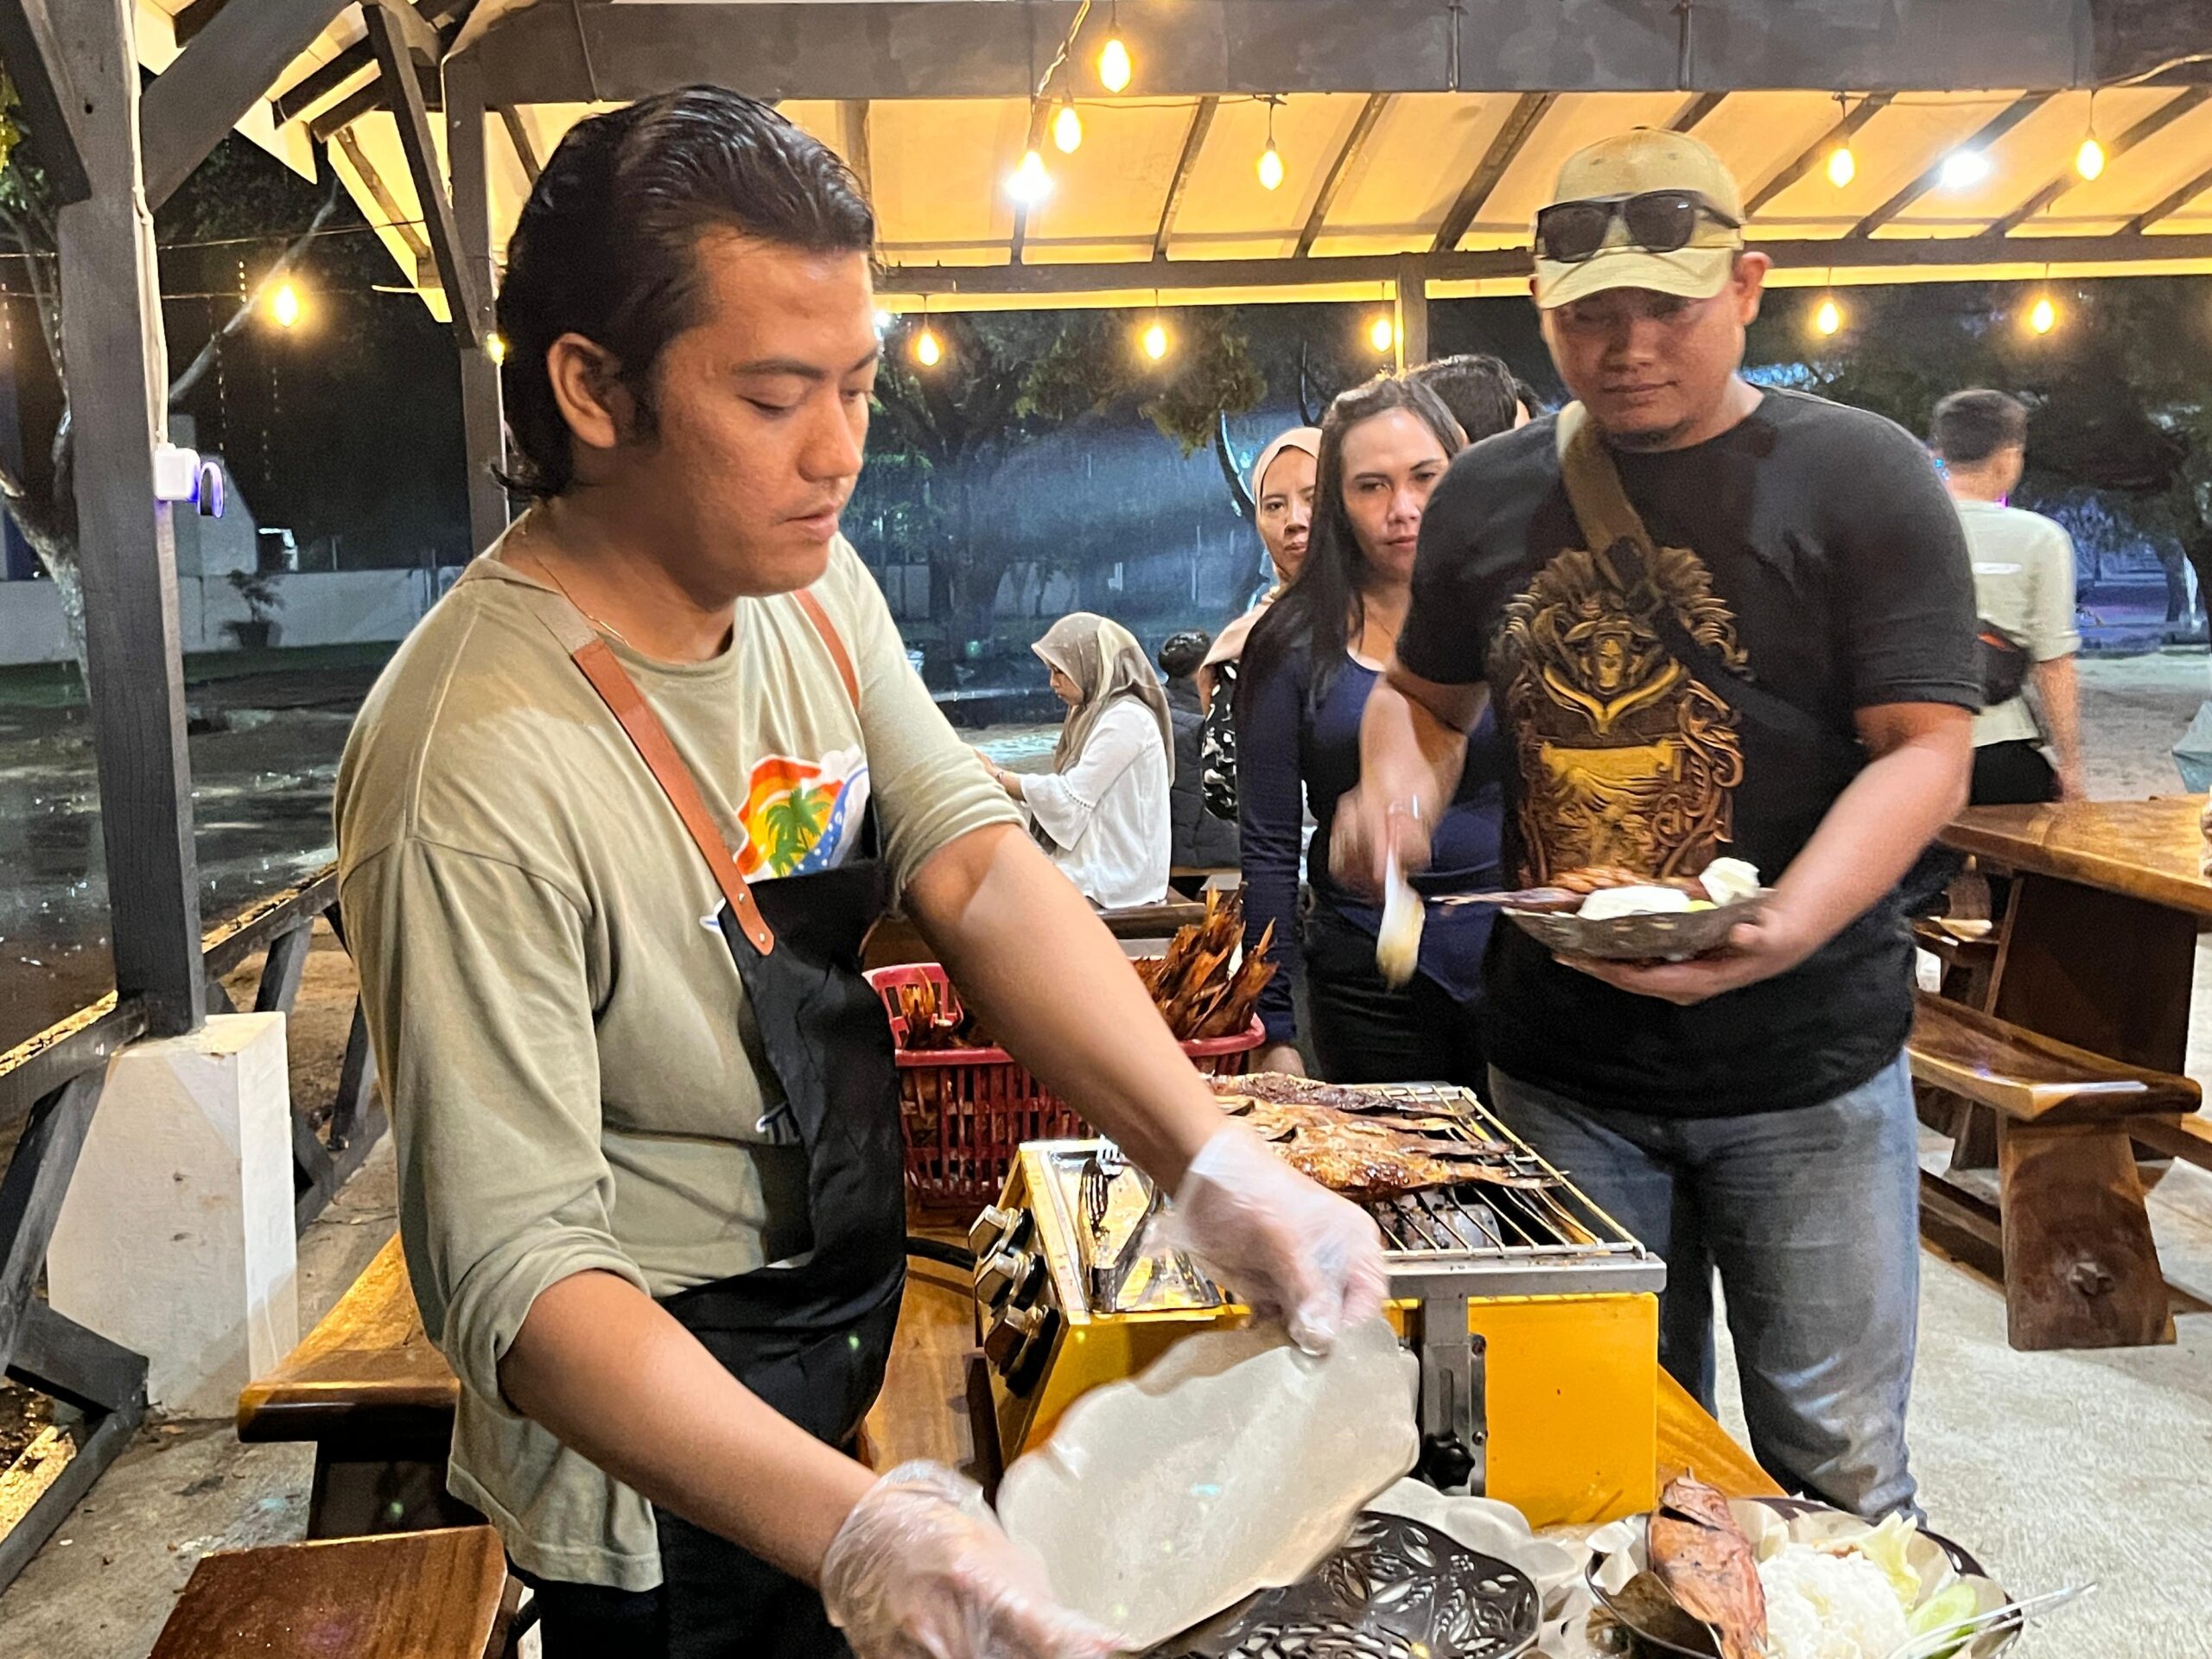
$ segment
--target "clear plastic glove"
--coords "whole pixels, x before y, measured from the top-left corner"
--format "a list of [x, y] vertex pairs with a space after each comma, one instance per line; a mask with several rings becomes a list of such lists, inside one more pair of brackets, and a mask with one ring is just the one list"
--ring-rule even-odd
[[857, 1659], [1105, 1659], [1119, 1648], [1115, 1637], [1056, 1603], [1036, 1557], [1007, 1539], [975, 1483], [939, 1465], [918, 1460], [894, 1467], [861, 1497], [823, 1556], [820, 1588], [831, 1622], [845, 1631]]
[[1326, 1353], [1342, 1329], [1379, 1313], [1389, 1286], [1381, 1236], [1375, 1222], [1357, 1207], [1293, 1170], [1243, 1125], [1227, 1124], [1194, 1157], [1158, 1234], [1160, 1247], [1185, 1250], [1262, 1317], [1281, 1317], [1294, 1343], [1310, 1354]]

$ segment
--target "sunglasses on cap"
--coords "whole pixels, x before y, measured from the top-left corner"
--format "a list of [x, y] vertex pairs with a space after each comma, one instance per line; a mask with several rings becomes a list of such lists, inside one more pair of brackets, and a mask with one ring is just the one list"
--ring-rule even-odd
[[1631, 247], [1655, 254], [1673, 253], [1689, 246], [1702, 220], [1731, 230], [1741, 230], [1741, 221], [1720, 211], [1698, 192], [1683, 189], [1660, 189], [1630, 195], [1570, 200], [1545, 207], [1536, 215], [1535, 238], [1536, 256], [1548, 262], [1564, 264], [1585, 264], [1605, 247], [1613, 223], [1623, 224]]

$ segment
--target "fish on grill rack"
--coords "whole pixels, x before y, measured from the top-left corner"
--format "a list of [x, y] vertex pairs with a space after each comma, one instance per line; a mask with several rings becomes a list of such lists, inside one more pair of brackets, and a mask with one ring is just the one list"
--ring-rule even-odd
[[1548, 1178], [1516, 1163], [1512, 1146], [1475, 1133], [1463, 1119], [1447, 1112], [1427, 1112], [1388, 1094], [1270, 1074], [1224, 1080], [1215, 1090], [1224, 1109], [1244, 1117], [1286, 1162], [1325, 1185], [1359, 1202], [1376, 1202], [1427, 1190], [1476, 1183], [1535, 1188], [1548, 1185]]
[[1376, 1203], [1425, 1190], [1477, 1182], [1537, 1188], [1546, 1184], [1543, 1176], [1520, 1173], [1502, 1163], [1443, 1156], [1403, 1145], [1379, 1144], [1357, 1137], [1300, 1133], [1271, 1146], [1286, 1162], [1316, 1182], [1357, 1203]]

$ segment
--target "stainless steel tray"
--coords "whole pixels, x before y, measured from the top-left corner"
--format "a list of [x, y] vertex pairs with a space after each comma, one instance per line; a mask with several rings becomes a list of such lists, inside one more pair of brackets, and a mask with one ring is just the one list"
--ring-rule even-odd
[[1558, 954], [1616, 961], [1684, 960], [1722, 947], [1735, 925], [1755, 918], [1772, 892], [1764, 887], [1745, 898], [1705, 910], [1632, 915], [1592, 921], [1574, 914], [1508, 909], [1503, 913], [1525, 932]]

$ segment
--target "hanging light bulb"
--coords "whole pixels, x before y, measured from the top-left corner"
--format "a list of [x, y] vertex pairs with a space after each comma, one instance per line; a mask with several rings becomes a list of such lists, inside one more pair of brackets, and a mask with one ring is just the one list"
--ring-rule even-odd
[[2107, 154], [2102, 145], [2093, 133], [2084, 137], [2076, 153], [2075, 164], [2077, 172], [2083, 180], [2095, 180], [2106, 169]]
[[1814, 315], [1813, 325], [1816, 333], [1823, 336], [1832, 336], [1837, 334], [1842, 326], [1843, 317], [1840, 308], [1832, 295], [1823, 298]]
[[1988, 178], [1993, 166], [1985, 153], [1973, 149], [1961, 149], [1950, 153], [1941, 164], [1939, 177], [1942, 188], [1955, 191], [1968, 189]]
[[915, 338], [912, 348], [914, 358], [920, 365], [925, 368], [934, 367], [941, 361], [943, 355], [942, 346], [933, 331], [925, 323]]
[[507, 346], [503, 336], [495, 331], [486, 335], [485, 352], [490, 361], [495, 365], [503, 364], [507, 354]]
[[1156, 317], [1144, 331], [1141, 338], [1141, 347], [1146, 356], [1155, 362], [1162, 359], [1167, 353], [1170, 342], [1163, 325]]
[[1393, 319], [1387, 314], [1379, 314], [1371, 320], [1367, 332], [1370, 344], [1376, 353], [1386, 353], [1391, 351], [1396, 341], [1396, 329]]
[[1271, 191], [1278, 189], [1285, 180], [1285, 167], [1274, 141], [1270, 137], [1257, 161], [1257, 176], [1263, 188]]
[[1052, 120], [1052, 136], [1055, 145], [1062, 154], [1072, 154], [1079, 148], [1084, 136], [1081, 118], [1071, 99], [1064, 102]]
[[1847, 187], [1856, 176], [1856, 164], [1854, 154], [1849, 143], [1846, 143], [1838, 146], [1827, 158], [1827, 175], [1832, 185], [1838, 188]]
[[1033, 207], [1049, 196], [1052, 188], [1052, 181], [1039, 151], [1033, 148], [1027, 151], [1020, 164], [1008, 181], [1009, 194], [1024, 206]]
[[294, 327], [301, 319], [302, 309], [300, 296], [293, 283], [288, 279], [280, 283], [271, 296], [269, 304], [270, 316], [279, 327], [288, 329]]
[[2047, 294], [2037, 298], [2028, 315], [2027, 322], [2031, 332], [2038, 335], [2048, 334], [2055, 327], [2058, 319], [2058, 313], [2054, 302]]
[[1127, 48], [1116, 31], [1109, 34], [1100, 52], [1097, 61], [1097, 74], [1102, 86], [1109, 92], [1119, 93], [1128, 88], [1132, 78], [1132, 60]]

